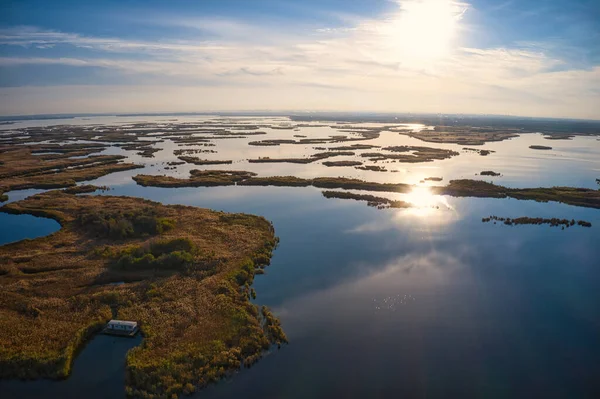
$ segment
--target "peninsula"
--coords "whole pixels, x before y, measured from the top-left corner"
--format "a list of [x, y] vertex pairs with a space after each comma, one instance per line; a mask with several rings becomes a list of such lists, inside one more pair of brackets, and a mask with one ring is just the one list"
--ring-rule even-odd
[[[54, 190], [0, 208], [3, 212], [47, 217], [57, 220], [62, 226], [60, 231], [46, 237], [0, 246], [0, 378], [63, 378], [69, 375], [73, 358], [78, 349], [112, 317], [138, 321], [144, 338], [143, 343], [129, 352], [126, 361], [126, 389], [128, 394], [138, 397], [167, 397], [191, 392], [244, 366], [251, 366], [271, 345], [286, 342], [286, 338], [276, 318], [265, 308], [259, 308], [249, 301], [255, 294], [251, 287], [255, 273], [262, 273], [277, 243], [272, 226], [265, 218], [243, 214], [232, 214], [185, 206], [167, 206], [139, 198], [81, 195]], [[93, 192], [97, 187], [86, 186], [70, 192]]]

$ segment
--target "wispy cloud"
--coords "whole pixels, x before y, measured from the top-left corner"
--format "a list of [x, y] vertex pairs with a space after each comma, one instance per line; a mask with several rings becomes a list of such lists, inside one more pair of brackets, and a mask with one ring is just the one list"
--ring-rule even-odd
[[35, 27], [26, 26], [20, 27], [0, 29], [0, 44], [12, 46], [30, 47], [34, 46], [38, 48], [52, 48], [58, 45], [68, 45], [81, 48], [95, 49], [110, 52], [153, 51], [166, 51], [179, 52], [224, 50], [225, 46], [219, 46], [209, 42], [190, 42], [186, 41], [152, 42], [128, 40], [113, 38], [90, 37], [72, 33], [68, 33], [49, 30], [45, 30]]
[[[305, 100], [304, 108], [321, 106], [320, 90], [326, 90], [331, 109], [345, 110], [352, 106], [370, 110], [393, 111], [520, 113], [524, 110], [535, 115], [573, 115], [590, 117], [597, 116], [600, 67], [574, 68], [569, 60], [560, 57], [556, 48], [540, 42], [529, 42], [516, 45], [490, 48], [474, 48], [461, 45], [464, 28], [461, 21], [471, 8], [470, 4], [447, 0], [401, 1], [396, 10], [379, 18], [351, 19], [352, 25], [304, 28], [300, 27], [283, 31], [280, 26], [269, 26], [228, 19], [167, 18], [159, 23], [198, 31], [197, 40], [192, 33], [186, 40], [166, 40], [154, 41], [92, 36], [25, 26], [0, 29], [0, 46], [31, 49], [31, 55], [0, 56], [0, 67], [14, 67], [20, 65], [58, 65], [101, 68], [117, 73], [150, 77], [154, 87], [164, 87], [172, 84], [207, 85], [254, 87], [254, 93], [236, 101], [235, 108], [252, 109], [260, 92], [274, 108], [296, 108]], [[82, 50], [70, 56], [60, 55], [63, 48]], [[357, 93], [359, 100], [348, 98], [348, 90]], [[231, 101], [220, 106], [234, 107]]]
[[509, 0], [505, 1], [501, 1], [495, 4], [491, 5], [488, 9], [488, 11], [495, 12], [509, 8], [515, 3], [515, 0]]

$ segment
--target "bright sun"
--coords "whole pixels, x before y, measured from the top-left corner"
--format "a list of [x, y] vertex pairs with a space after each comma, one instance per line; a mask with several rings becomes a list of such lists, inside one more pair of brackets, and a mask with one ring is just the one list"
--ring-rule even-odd
[[401, 12], [394, 18], [385, 22], [380, 28], [380, 32], [385, 36], [389, 48], [406, 63], [424, 61], [430, 61], [447, 55], [451, 49], [453, 41], [457, 35], [459, 22], [466, 10], [466, 5], [450, 0], [411, 0], [400, 2]]

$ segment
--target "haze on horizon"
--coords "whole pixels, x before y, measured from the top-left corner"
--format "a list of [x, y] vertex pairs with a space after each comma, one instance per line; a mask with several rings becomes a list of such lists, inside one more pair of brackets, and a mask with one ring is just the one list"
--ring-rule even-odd
[[7, 0], [0, 3], [0, 115], [55, 113], [76, 113], [187, 112], [264, 110], [457, 113], [600, 119], [600, 3], [596, 0], [473, 0], [467, 3], [449, 0], [253, 0], [210, 0], [199, 2], [150, 0], [87, 2], [32, 0]]

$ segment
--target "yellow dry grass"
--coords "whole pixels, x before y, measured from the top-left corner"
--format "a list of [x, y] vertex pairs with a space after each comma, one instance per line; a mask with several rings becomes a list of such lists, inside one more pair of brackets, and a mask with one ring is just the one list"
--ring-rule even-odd
[[[5, 206], [3, 210], [14, 213], [26, 213], [54, 218], [61, 223], [63, 229], [47, 237], [0, 246], [0, 377], [61, 377], [68, 374], [73, 355], [82, 342], [112, 317], [139, 321], [144, 337], [143, 343], [127, 355], [127, 390], [129, 394], [145, 397], [170, 397], [217, 379], [245, 364], [251, 365], [270, 344], [286, 340], [278, 324], [273, 335], [273, 322], [248, 301], [255, 269], [265, 266], [276, 243], [272, 226], [265, 218], [241, 214], [230, 214], [192, 207], [170, 206], [135, 198], [73, 195], [60, 191], [51, 191]], [[181, 271], [150, 269], [131, 271], [114, 268], [114, 255], [133, 247], [145, 247], [158, 240], [170, 240], [187, 237], [195, 245], [194, 267]], [[158, 216], [174, 222], [174, 228], [159, 236], [142, 236], [125, 240], [116, 240], [99, 234], [88, 226], [81, 225], [79, 215], [86, 213], [114, 211], [120, 215], [135, 213], [141, 209], [150, 210]], [[127, 283], [119, 285], [110, 284], [122, 281]]]

